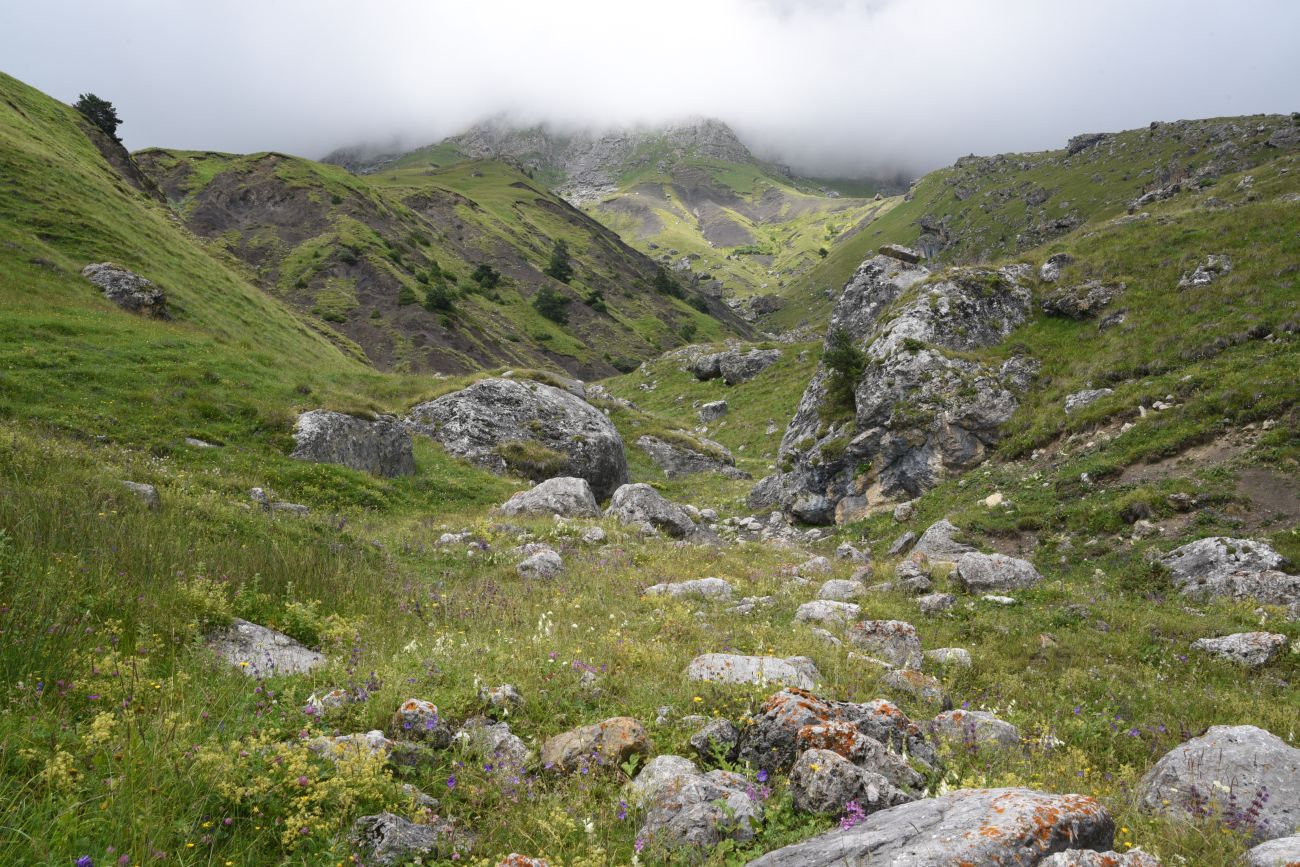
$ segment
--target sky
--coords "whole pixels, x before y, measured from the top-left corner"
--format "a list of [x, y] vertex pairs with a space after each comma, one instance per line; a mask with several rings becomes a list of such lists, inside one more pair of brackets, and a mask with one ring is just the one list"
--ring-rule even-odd
[[339, 146], [367, 143], [417, 147], [459, 132], [478, 120], [504, 114], [524, 125], [544, 121], [563, 128], [608, 128], [710, 116], [729, 122], [753, 150], [808, 174], [844, 176], [929, 170], [963, 155], [1060, 148], [1072, 134], [1140, 127], [1157, 120], [1300, 110], [1299, 0], [385, 0], [113, 0], [3, 0], [0, 4], [0, 69], [68, 103], [87, 90], [113, 102], [124, 122], [119, 132], [130, 149], [152, 146], [244, 152], [278, 150], [316, 158]]

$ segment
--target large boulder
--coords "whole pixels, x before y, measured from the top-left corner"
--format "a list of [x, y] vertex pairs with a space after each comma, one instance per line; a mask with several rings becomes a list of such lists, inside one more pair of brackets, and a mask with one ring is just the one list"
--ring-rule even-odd
[[981, 463], [1017, 406], [1023, 363], [992, 369], [963, 356], [963, 352], [997, 343], [1029, 317], [1031, 301], [1027, 266], [951, 269], [940, 280], [925, 282], [930, 273], [924, 266], [887, 256], [876, 256], [864, 262], [844, 289], [832, 315], [825, 348], [845, 338], [865, 356], [851, 406], [840, 407], [841, 421], [827, 422], [833, 372], [823, 363], [814, 374], [782, 439], [778, 460], [787, 469], [753, 491], [750, 505], [758, 509], [773, 500], [787, 510], [803, 495], [829, 498], [839, 522], [852, 521], [890, 500], [913, 498], [949, 476]]
[[700, 773], [687, 759], [678, 759], [671, 767], [655, 773], [656, 778], [640, 798], [646, 809], [644, 822], [638, 835], [639, 839], [655, 847], [670, 850], [682, 848], [711, 848], [726, 838], [744, 842], [751, 840], [763, 814], [762, 801], [752, 796], [753, 786], [741, 775], [723, 770]]
[[645, 592], [646, 596], [667, 596], [673, 598], [689, 598], [726, 601], [732, 597], [733, 587], [728, 581], [714, 577], [677, 582], [657, 584], [647, 588]]
[[614, 492], [605, 514], [618, 519], [621, 523], [636, 526], [646, 525], [671, 537], [681, 539], [694, 535], [698, 528], [689, 515], [679, 506], [665, 499], [647, 483], [623, 484]]
[[924, 554], [929, 560], [941, 562], [956, 562], [964, 555], [973, 551], [972, 547], [957, 540], [961, 531], [949, 521], [943, 519], [929, 526], [912, 548], [913, 554]]
[[731, 478], [749, 478], [748, 474], [736, 468], [734, 456], [724, 447], [710, 440], [698, 441], [699, 450], [680, 443], [672, 442], [644, 434], [636, 440], [636, 445], [650, 457], [668, 479], [680, 479], [694, 474], [714, 472]]
[[686, 674], [688, 680], [736, 684], [776, 684], [808, 689], [814, 688], [820, 679], [820, 674], [811, 660], [805, 657], [780, 658], [768, 656], [753, 656], [725, 653], [710, 653], [695, 657], [688, 666]]
[[722, 353], [718, 360], [719, 373], [727, 385], [735, 385], [750, 380], [781, 359], [782, 352], [778, 349], [759, 349], [755, 348], [744, 352], [737, 350]]
[[385, 477], [407, 476], [415, 474], [415, 465], [410, 437], [395, 418], [386, 416], [371, 420], [325, 410], [313, 410], [299, 415], [294, 430], [295, 447], [290, 457], [310, 462], [339, 464], [357, 470]]
[[1138, 850], [1132, 850], [1122, 854], [1114, 851], [1100, 852], [1093, 850], [1071, 850], [1052, 855], [1040, 862], [1038, 867], [1162, 867], [1160, 860], [1149, 853]]
[[1267, 731], [1253, 726], [1213, 726], [1203, 735], [1182, 743], [1157, 761], [1139, 784], [1138, 794], [1142, 808], [1176, 818], [1199, 819], [1213, 814], [1257, 841], [1290, 836], [1300, 824], [1300, 751]]
[[1295, 867], [1300, 864], [1300, 836], [1290, 836], [1292, 837], [1278, 838], [1258, 845], [1246, 853], [1245, 860], [1245, 867]]
[[1194, 649], [1247, 668], [1256, 668], [1264, 666], [1270, 662], [1288, 646], [1288, 638], [1284, 634], [1255, 631], [1219, 637], [1199, 639], [1191, 644]]
[[588, 482], [583, 478], [561, 476], [545, 480], [528, 490], [517, 492], [497, 510], [505, 516], [531, 515], [555, 515], [571, 518], [600, 516], [599, 506]]
[[464, 389], [413, 407], [405, 423], [414, 431], [429, 436], [454, 454], [496, 473], [515, 471], [538, 482], [558, 475], [585, 478], [598, 500], [607, 498], [629, 478], [621, 437], [610, 420], [594, 407], [566, 391], [533, 381], [498, 378], [482, 380]]
[[308, 672], [325, 664], [326, 658], [321, 654], [306, 647], [283, 633], [236, 617], [229, 626], [218, 630], [208, 637], [207, 645], [216, 655], [237, 668], [247, 676], [261, 678], [278, 675]]
[[1203, 598], [1251, 599], [1268, 604], [1289, 605], [1300, 601], [1300, 577], [1279, 571], [1286, 565], [1285, 558], [1265, 543], [1252, 540], [1224, 537], [1208, 537], [1182, 546], [1167, 553], [1160, 561], [1168, 568], [1174, 583], [1184, 595]]
[[1047, 314], [1075, 320], [1083, 320], [1095, 315], [1125, 290], [1125, 284], [1108, 284], [1093, 280], [1082, 284], [1058, 290], [1048, 295], [1042, 305], [1042, 310]]
[[906, 622], [894, 620], [865, 620], [852, 624], [847, 633], [848, 642], [897, 668], [919, 669], [923, 661], [920, 638], [914, 626]]
[[998, 554], [987, 554], [971, 552], [963, 555], [957, 562], [953, 576], [962, 589], [970, 593], [984, 593], [1029, 588], [1043, 579], [1031, 562]]
[[879, 773], [857, 766], [833, 751], [824, 749], [808, 749], [800, 756], [790, 773], [790, 788], [795, 808], [804, 812], [819, 814], [841, 815], [849, 802], [856, 803], [862, 812], [869, 813], [914, 800], [914, 796], [897, 788]]
[[165, 320], [170, 318], [166, 305], [165, 293], [147, 279], [115, 264], [109, 262], [86, 265], [81, 274], [102, 291], [105, 297], [121, 308], [130, 312]]
[[1092, 798], [1074, 794], [1058, 795], [1023, 789], [965, 789], [935, 798], [928, 798], [873, 813], [849, 829], [841, 828], [767, 854], [749, 863], [749, 867], [840, 867], [847, 864], [878, 864], [893, 867], [937, 867], [941, 865], [1001, 865], [1005, 867], [1032, 867], [1052, 853], [1081, 848], [1108, 850], [1113, 846], [1114, 824], [1104, 808]]
[[549, 738], [542, 744], [540, 758], [544, 769], [571, 772], [584, 768], [591, 769], [598, 767], [617, 768], [634, 755], [649, 756], [650, 745], [644, 726], [633, 718], [615, 717], [596, 724], [580, 727]]

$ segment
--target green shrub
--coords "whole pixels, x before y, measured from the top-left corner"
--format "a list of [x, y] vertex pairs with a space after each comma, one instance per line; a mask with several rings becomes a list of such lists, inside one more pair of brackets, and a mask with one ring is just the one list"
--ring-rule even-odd
[[827, 384], [827, 392], [823, 407], [824, 415], [834, 417], [853, 414], [856, 410], [855, 388], [866, 367], [867, 359], [865, 354], [855, 343], [847, 331], [839, 327], [830, 334], [828, 347], [823, 356], [823, 361], [830, 373]]
[[543, 317], [559, 324], [564, 324], [568, 322], [567, 307], [572, 301], [548, 285], [540, 288], [533, 300], [532, 305]]
[[551, 257], [543, 273], [560, 282], [567, 284], [573, 276], [573, 271], [566, 242], [562, 240], [557, 240]]

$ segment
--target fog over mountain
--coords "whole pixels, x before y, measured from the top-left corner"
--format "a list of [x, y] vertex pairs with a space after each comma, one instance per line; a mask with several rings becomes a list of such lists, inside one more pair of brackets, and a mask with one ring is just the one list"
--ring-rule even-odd
[[1078, 131], [1132, 128], [1157, 119], [1300, 110], [1300, 56], [1293, 44], [1300, 27], [1300, 5], [1284, 0], [1105, 0], [1069, 5], [1038, 0], [748, 0], [660, 0], [644, 2], [481, 0], [465, 3], [388, 0], [364, 5], [328, 0], [258, 3], [242, 0], [196, 5], [133, 0], [107, 5], [74, 0], [51, 0], [38, 4], [8, 4], [0, 13], [0, 51], [8, 71], [65, 100], [89, 90], [115, 102], [124, 120], [122, 134], [129, 147], [161, 146], [242, 151], [276, 149], [317, 157], [338, 146], [366, 142], [414, 147], [459, 132], [477, 120], [503, 114], [523, 124], [547, 121], [560, 128], [658, 124], [696, 115], [726, 120], [756, 152], [810, 174], [847, 175], [896, 169], [921, 171], [966, 154], [1057, 147]]

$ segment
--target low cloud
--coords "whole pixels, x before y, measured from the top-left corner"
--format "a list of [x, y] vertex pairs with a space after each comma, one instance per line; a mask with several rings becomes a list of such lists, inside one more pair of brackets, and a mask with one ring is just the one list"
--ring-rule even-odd
[[46, 0], [0, 11], [0, 52], [6, 71], [66, 101], [90, 90], [118, 105], [126, 144], [234, 151], [279, 150], [319, 157], [334, 147], [365, 142], [417, 146], [460, 131], [479, 119], [504, 113], [519, 121], [594, 128], [659, 123], [699, 115], [723, 118], [757, 151], [805, 172], [838, 175], [933, 168], [964, 154], [1060, 147], [1072, 133], [1135, 127], [1157, 119], [1300, 110], [1300, 54], [1292, 45], [1300, 27], [1300, 5], [1288, 0], [1100, 0], [1068, 4], [1051, 0], [620, 0], [387, 0], [366, 4], [333, 0], [217, 0], [199, 5], [127, 0], [112, 4]]

